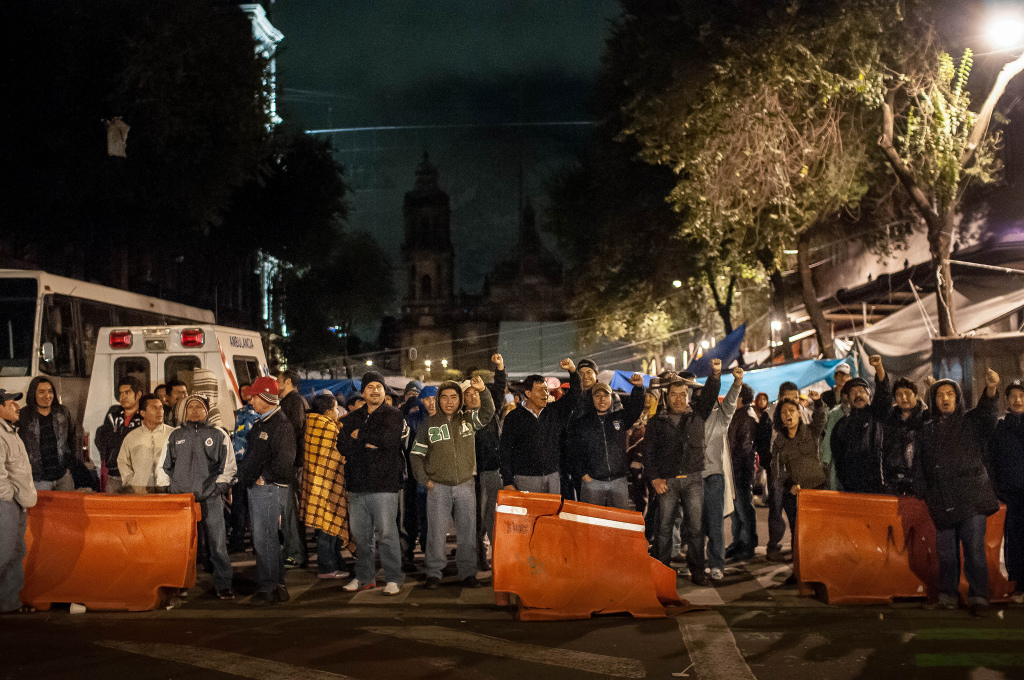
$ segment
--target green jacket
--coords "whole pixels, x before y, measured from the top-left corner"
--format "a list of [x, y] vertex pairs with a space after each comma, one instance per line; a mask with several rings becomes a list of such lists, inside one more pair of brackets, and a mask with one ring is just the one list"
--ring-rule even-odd
[[460, 408], [450, 417], [441, 412], [440, 407], [435, 415], [430, 417], [419, 426], [415, 442], [411, 451], [410, 461], [413, 474], [420, 485], [426, 486], [428, 481], [451, 486], [459, 485], [473, 478], [476, 472], [475, 434], [487, 424], [494, 415], [495, 408], [489, 391], [485, 389], [480, 393], [481, 409], [466, 412], [461, 409], [461, 390], [460, 395]]

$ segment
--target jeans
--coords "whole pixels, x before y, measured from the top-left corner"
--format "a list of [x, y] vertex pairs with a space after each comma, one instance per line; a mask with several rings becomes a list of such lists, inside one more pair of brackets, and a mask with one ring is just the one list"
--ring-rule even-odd
[[671, 478], [666, 480], [667, 489], [665, 493], [658, 495], [659, 511], [659, 528], [656, 549], [657, 557], [664, 565], [669, 565], [672, 554], [672, 543], [673, 525], [681, 507], [683, 511], [686, 539], [688, 545], [687, 560], [691, 573], [703, 573], [705, 562], [701, 538], [704, 484], [701, 476], [697, 474], [682, 478]]
[[987, 519], [984, 515], [976, 514], [950, 527], [936, 530], [936, 546], [939, 563], [939, 590], [941, 599], [954, 602], [958, 599], [959, 585], [961, 573], [960, 556], [961, 543], [963, 550], [963, 569], [969, 585], [968, 605], [977, 604], [989, 604], [989, 577], [985, 549], [985, 538]]
[[67, 471], [60, 479], [53, 481], [46, 481], [38, 480], [34, 481], [34, 485], [37, 491], [48, 491], [52, 490], [59, 491], [75, 491], [75, 483], [70, 471]]
[[1011, 500], [1006, 507], [1004, 537], [1004, 557], [1009, 580], [1016, 582], [1015, 590], [1019, 593], [1024, 591], [1024, 501], [1016, 500]]
[[704, 485], [702, 511], [702, 530], [700, 542], [700, 550], [703, 554], [706, 541], [708, 566], [713, 569], [723, 569], [725, 564], [724, 549], [724, 495], [725, 489], [724, 474], [712, 474], [702, 480]]
[[283, 584], [284, 572], [284, 557], [278, 535], [285, 506], [292, 501], [292, 493], [289, 487], [272, 484], [252, 485], [248, 490], [249, 509], [252, 525], [252, 541], [256, 559], [257, 577], [259, 584], [259, 591], [267, 593], [274, 591], [279, 584]]
[[340, 553], [340, 538], [329, 534], [321, 530], [317, 532], [316, 542], [318, 569], [318, 574], [330, 574], [338, 571], [342, 571]]
[[243, 547], [245, 536], [249, 520], [247, 489], [240, 482], [232, 486], [231, 499], [230, 544], [234, 546]]
[[498, 492], [502, 487], [502, 480], [499, 470], [480, 471], [477, 477], [477, 505], [478, 509], [477, 540], [478, 560], [481, 570], [486, 570], [487, 564], [483, 541], [485, 534], [489, 540], [493, 551], [494, 537], [495, 513]]
[[284, 557], [289, 558], [298, 564], [305, 565], [308, 561], [308, 555], [306, 541], [305, 528], [299, 519], [299, 489], [301, 489], [301, 478], [302, 468], [295, 468], [294, 481], [290, 487], [291, 491], [291, 500], [285, 504], [282, 517], [281, 528], [284, 538]]
[[471, 479], [466, 482], [455, 486], [436, 483], [428, 490], [427, 501], [428, 532], [427, 549], [425, 557], [425, 570], [428, 578], [441, 578], [442, 572], [447, 563], [446, 543], [447, 531], [450, 519], [454, 518], [457, 540], [457, 551], [456, 555], [459, 580], [475, 576], [477, 570], [476, 511], [475, 482]]
[[384, 568], [386, 582], [404, 583], [404, 576], [402, 570], [400, 545], [397, 525], [398, 503], [398, 492], [349, 492], [349, 508], [350, 530], [357, 545], [356, 560], [356, 578], [362, 586], [375, 584], [376, 563], [375, 540], [380, 544], [381, 561]]
[[200, 503], [202, 515], [200, 522], [206, 534], [208, 555], [213, 566], [214, 586], [217, 591], [230, 588], [232, 583], [232, 566], [227, 547], [227, 541], [226, 528], [223, 505], [223, 498], [218, 492], [213, 496]]
[[537, 476], [532, 476], [516, 475], [514, 478], [514, 485], [517, 490], [521, 491], [539, 493], [548, 493], [560, 495], [561, 491], [561, 484], [559, 471], [547, 475]]
[[606, 481], [593, 480], [589, 481], [582, 481], [581, 494], [581, 502], [622, 509], [629, 509], [629, 491], [626, 476]]
[[26, 554], [25, 538], [27, 518], [27, 514], [14, 500], [0, 501], [0, 612], [14, 611], [21, 606], [19, 595], [23, 587], [23, 559]]
[[[773, 466], [769, 465], [767, 473], [768, 530], [769, 533], [767, 547], [769, 553], [781, 551], [780, 545], [786, 531], [786, 523], [783, 517], [783, 493], [773, 470]], [[790, 526], [791, 535], [795, 536], [795, 528]]]
[[731, 520], [733, 540], [732, 548], [738, 553], [752, 553], [758, 544], [756, 529], [756, 515], [752, 500], [753, 496], [752, 488], [749, 483], [738, 483], [735, 488], [734, 511], [730, 516]]

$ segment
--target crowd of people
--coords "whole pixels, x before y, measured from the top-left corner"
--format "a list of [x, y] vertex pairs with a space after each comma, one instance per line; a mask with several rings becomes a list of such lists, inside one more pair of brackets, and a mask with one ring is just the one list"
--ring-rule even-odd
[[[595, 361], [563, 359], [566, 381], [553, 390], [541, 374], [510, 385], [501, 354], [493, 355], [493, 382], [476, 375], [470, 380], [430, 386], [411, 380], [401, 394], [390, 389], [379, 372], [366, 372], [357, 395], [316, 394], [309, 403], [300, 393], [301, 377], [291, 370], [240, 387], [245, 404], [230, 418], [218, 411], [217, 386], [211, 372], [196, 368], [190, 386], [175, 380], [147, 394], [131, 375], [116, 384], [118, 399], [94, 437], [103, 465], [91, 471], [79, 455], [79, 427], [47, 377], [33, 379], [23, 408], [20, 394], [0, 393], [0, 611], [18, 610], [26, 510], [36, 502], [36, 490], [104, 489], [107, 493], [191, 493], [201, 506], [202, 553], [220, 599], [233, 599], [231, 552], [244, 549], [248, 535], [255, 553], [258, 590], [250, 602], [268, 605], [289, 600], [285, 570], [309, 566], [307, 531], [313, 531], [318, 577], [348, 580], [343, 589], [350, 592], [375, 588], [378, 557], [384, 573], [383, 595], [398, 595], [407, 574], [418, 570], [413, 559], [417, 543], [424, 554], [425, 589], [439, 589], [448, 563], [448, 532], [455, 526], [457, 584], [476, 588], [489, 569], [488, 546], [493, 547], [496, 499], [500, 488], [559, 494], [566, 498], [643, 513], [652, 555], [667, 565], [679, 562], [695, 585], [722, 582], [727, 562], [752, 561], [759, 543], [753, 497], [759, 470], [765, 470], [768, 514], [767, 560], [786, 562], [781, 543], [788, 526], [796, 537], [798, 493], [807, 488], [923, 498], [936, 527], [940, 576], [934, 607], [957, 608], [961, 563], [970, 588], [967, 606], [978, 616], [987, 609], [989, 593], [985, 545], [986, 518], [1006, 503], [1005, 560], [1011, 582], [1024, 582], [1024, 385], [1018, 379], [1005, 387], [1006, 413], [999, 415], [999, 376], [989, 370], [984, 392], [971, 410], [955, 380], [932, 382], [926, 401], [910, 379], [892, 380], [879, 357], [871, 357], [872, 380], [853, 376], [846, 362], [835, 367], [835, 388], [822, 394], [783, 382], [774, 402], [744, 383], [744, 369], [732, 368], [730, 386], [721, 400], [722, 363], [713, 359], [703, 386], [689, 373], [663, 373], [646, 386], [642, 375], [632, 374], [629, 393], [618, 393], [599, 379]], [[730, 519], [732, 540], [725, 545], [725, 520]], [[1019, 584], [1013, 600], [1024, 602]]]

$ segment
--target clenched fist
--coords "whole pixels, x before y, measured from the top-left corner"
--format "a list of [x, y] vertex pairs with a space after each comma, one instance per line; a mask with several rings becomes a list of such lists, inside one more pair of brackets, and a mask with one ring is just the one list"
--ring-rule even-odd
[[561, 368], [571, 373], [576, 372], [576, 366], [571, 358], [564, 358], [559, 364]]
[[722, 367], [722, 363], [721, 359], [712, 359], [710, 363], [711, 367], [711, 372], [712, 376], [717, 378], [721, 375]]
[[738, 366], [732, 369], [732, 374], [735, 382], [742, 382], [744, 375], [744, 369]]
[[495, 353], [491, 358], [492, 363], [494, 363], [498, 370], [504, 370], [504, 364], [502, 355], [499, 353]]
[[632, 385], [640, 387], [644, 386], [643, 385], [643, 376], [638, 373], [633, 373], [629, 381]]
[[482, 379], [479, 375], [474, 375], [471, 379], [471, 387], [481, 393], [485, 389], [485, 385]]

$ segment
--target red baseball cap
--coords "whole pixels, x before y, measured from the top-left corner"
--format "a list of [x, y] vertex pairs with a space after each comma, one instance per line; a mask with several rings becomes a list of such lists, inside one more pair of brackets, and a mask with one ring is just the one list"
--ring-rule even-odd
[[250, 396], [254, 397], [258, 397], [271, 404], [275, 404], [279, 403], [279, 387], [275, 378], [263, 376], [259, 378], [253, 383], [249, 389]]

